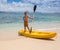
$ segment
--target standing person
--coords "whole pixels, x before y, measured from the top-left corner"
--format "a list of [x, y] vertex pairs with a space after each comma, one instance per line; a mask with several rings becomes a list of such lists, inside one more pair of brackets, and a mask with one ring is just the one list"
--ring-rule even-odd
[[28, 22], [28, 18], [32, 19], [34, 18], [29, 17], [27, 13], [28, 12], [24, 12], [24, 18], [23, 16], [24, 24], [24, 33], [26, 31], [26, 27], [28, 29], [31, 34], [31, 32], [33, 30], [29, 30]]

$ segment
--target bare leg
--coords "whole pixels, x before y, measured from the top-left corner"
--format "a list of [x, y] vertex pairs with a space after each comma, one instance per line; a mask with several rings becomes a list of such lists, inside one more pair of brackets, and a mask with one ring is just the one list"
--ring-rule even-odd
[[29, 29], [28, 25], [27, 27], [29, 31], [30, 34], [32, 30], [33, 29]]
[[27, 27], [29, 31], [29, 27], [27, 25]]
[[26, 31], [26, 27], [24, 27], [24, 33]]

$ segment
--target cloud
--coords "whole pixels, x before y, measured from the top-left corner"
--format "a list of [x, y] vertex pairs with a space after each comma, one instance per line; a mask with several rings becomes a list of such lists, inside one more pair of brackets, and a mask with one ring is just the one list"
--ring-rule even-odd
[[0, 11], [8, 11], [12, 12], [10, 11], [18, 12], [22, 12], [27, 11], [32, 12], [33, 10], [34, 3], [35, 4], [37, 4], [37, 11], [36, 9], [37, 12], [48, 13], [56, 13], [54, 12], [60, 13], [60, 0], [22, 0], [19, 2], [15, 2], [13, 1], [12, 3], [8, 3], [7, 0], [0, 0]]
[[36, 4], [40, 3], [40, 0], [23, 0], [23, 2], [29, 3], [27, 2]]
[[7, 2], [7, 0], [0, 0], [0, 3], [4, 3], [3, 4]]
[[[29, 3], [26, 4], [26, 3], [21, 3], [21, 2], [18, 2], [18, 3], [17, 2], [12, 2], [11, 4], [8, 4], [8, 7], [10, 5], [10, 7], [12, 9], [12, 11], [18, 11], [19, 12], [20, 11], [20, 12], [23, 12], [23, 11], [31, 11], [32, 4], [29, 4]], [[14, 10], [13, 10], [14, 9]]]
[[0, 11], [10, 11], [11, 12], [12, 11], [17, 12], [30, 11], [31, 11], [31, 7], [34, 5], [28, 3], [26, 4], [27, 3], [16, 2], [8, 3], [1, 0], [0, 3], [1, 1], [0, 6]]
[[60, 7], [60, 1], [47, 1], [45, 5], [49, 7]]
[[54, 7], [54, 8], [49, 7], [43, 8], [38, 7], [37, 10], [37, 12], [48, 13], [60, 13], [60, 7], [58, 8]]

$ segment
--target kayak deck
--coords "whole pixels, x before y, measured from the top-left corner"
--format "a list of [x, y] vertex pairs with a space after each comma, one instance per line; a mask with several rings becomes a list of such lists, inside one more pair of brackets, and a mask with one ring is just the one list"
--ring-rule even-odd
[[20, 30], [19, 29], [18, 34], [21, 35], [34, 38], [52, 38], [56, 36], [56, 32], [44, 32], [36, 31], [32, 31], [30, 34], [29, 31], [24, 32], [24, 30]]

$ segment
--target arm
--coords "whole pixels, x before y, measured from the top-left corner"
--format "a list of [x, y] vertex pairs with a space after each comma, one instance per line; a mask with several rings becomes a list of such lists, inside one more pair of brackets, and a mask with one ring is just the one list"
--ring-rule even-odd
[[27, 17], [33, 20], [33, 17], [29, 17], [29, 16]]

